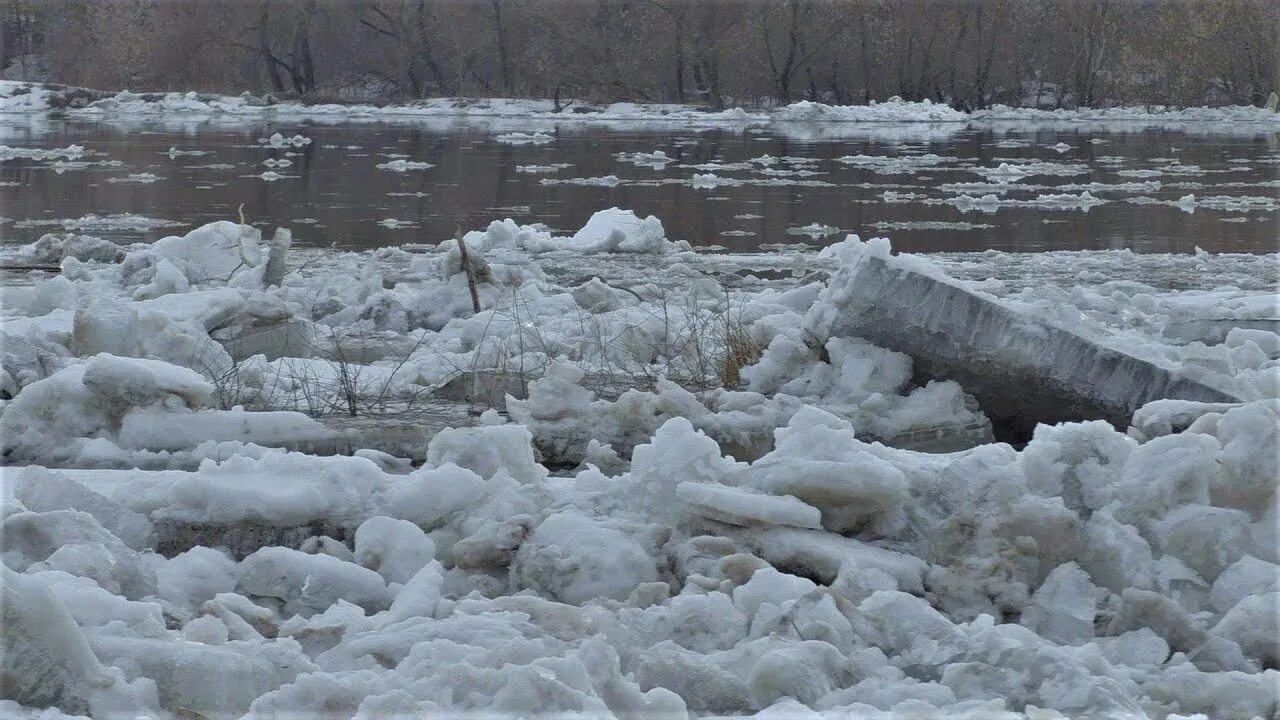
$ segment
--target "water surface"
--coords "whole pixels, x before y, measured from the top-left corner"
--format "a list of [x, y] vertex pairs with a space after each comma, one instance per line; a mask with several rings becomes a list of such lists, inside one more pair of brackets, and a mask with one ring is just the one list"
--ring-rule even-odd
[[[264, 226], [289, 225], [299, 243], [352, 249], [443, 240], [459, 226], [470, 230], [504, 217], [572, 232], [596, 210], [616, 205], [661, 218], [671, 238], [743, 252], [778, 243], [829, 243], [850, 232], [887, 236], [904, 252], [1129, 249], [1141, 252], [1271, 252], [1280, 250], [1280, 217], [1274, 208], [1183, 209], [1163, 204], [1132, 204], [1128, 198], [1173, 201], [1186, 195], [1254, 198], [1255, 203], [1280, 197], [1280, 157], [1275, 134], [1219, 136], [1160, 131], [1100, 132], [1028, 128], [945, 128], [919, 134], [907, 126], [798, 139], [776, 130], [603, 129], [568, 126], [547, 128], [553, 139], [545, 144], [507, 145], [489, 128], [462, 125], [265, 123], [233, 126], [199, 123], [174, 125], [53, 120], [0, 132], [0, 143], [18, 147], [84, 146], [89, 165], [58, 168], [54, 162], [19, 159], [0, 162], [0, 232], [6, 242], [28, 242], [60, 228], [51, 221], [123, 213], [182, 222], [184, 227], [152, 230], [87, 228], [82, 232], [126, 240], [153, 238], [211, 220], [236, 218], [242, 205], [245, 219]], [[985, 182], [981, 169], [1030, 161], [1046, 162], [1050, 171], [1084, 165], [1085, 173], [1025, 176], [1000, 197], [1023, 200], [1090, 183], [1130, 185], [1089, 191], [1106, 203], [1087, 210], [1010, 207], [966, 212], [944, 201], [961, 194], [946, 184]], [[660, 169], [619, 161], [618, 153], [646, 153], [662, 150], [673, 161]], [[271, 149], [258, 141], [274, 132], [311, 138], [308, 145]], [[737, 186], [695, 187], [690, 184], [695, 173], [749, 183]], [[432, 164], [428, 169], [391, 172], [374, 166], [398, 159]], [[621, 183], [611, 188], [558, 182], [615, 175]], [[566, 164], [548, 173], [520, 172], [519, 166]], [[817, 224], [826, 235], [800, 233], [800, 228]], [[910, 167], [911, 159], [929, 155], [943, 157]], [[1159, 189], [1134, 189], [1139, 182], [1160, 182]], [[269, 170], [285, 177], [270, 182], [259, 176]], [[208, 154], [169, 156], [170, 148]], [[267, 167], [267, 160], [287, 160], [288, 166]]]

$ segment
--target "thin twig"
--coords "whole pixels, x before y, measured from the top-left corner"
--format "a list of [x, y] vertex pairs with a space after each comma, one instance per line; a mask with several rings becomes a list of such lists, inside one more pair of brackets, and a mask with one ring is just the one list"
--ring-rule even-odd
[[463, 237], [461, 226], [457, 226], [456, 241], [459, 247], [462, 266], [465, 274], [472, 301], [474, 314], [480, 314], [481, 308], [476, 283], [469, 259], [468, 252]]

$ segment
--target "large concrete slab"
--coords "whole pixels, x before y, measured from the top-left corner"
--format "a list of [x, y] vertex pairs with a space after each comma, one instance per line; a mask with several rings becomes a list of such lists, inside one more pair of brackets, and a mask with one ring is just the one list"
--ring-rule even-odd
[[1166, 398], [1211, 402], [1239, 402], [1229, 394], [1123, 352], [1104, 347], [1076, 333], [1017, 312], [997, 302], [908, 267], [902, 267], [867, 253], [853, 266], [834, 276], [836, 313], [828, 318], [830, 336], [855, 336], [914, 357], [917, 375], [955, 380], [976, 396], [996, 426], [999, 439], [1014, 440], [1027, 438], [1035, 424], [1100, 418], [1124, 429], [1134, 411], [1149, 401]]

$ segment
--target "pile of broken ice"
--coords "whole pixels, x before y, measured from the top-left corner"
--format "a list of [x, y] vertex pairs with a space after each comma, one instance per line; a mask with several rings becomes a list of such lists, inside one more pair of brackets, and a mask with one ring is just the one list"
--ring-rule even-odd
[[[674, 299], [653, 285], [620, 289], [598, 279], [566, 288], [547, 278], [538, 259], [597, 253], [641, 252], [671, 263], [689, 250], [666, 239], [660, 222], [612, 209], [569, 238], [508, 221], [465, 236], [483, 310], [474, 314], [457, 241], [419, 252], [396, 249], [333, 258], [323, 272], [281, 268], [290, 237], [219, 222], [145, 246], [117, 248], [79, 236], [48, 236], [22, 251], [62, 264], [60, 278], [5, 291], [3, 441], [3, 658], [0, 711], [5, 717], [413, 717], [478, 713], [636, 718], [711, 716], [906, 718], [1273, 717], [1280, 706], [1276, 454], [1280, 404], [1256, 378], [1278, 374], [1275, 334], [1252, 330], [1223, 351], [1253, 358], [1247, 402], [1158, 401], [1140, 409], [1127, 433], [1101, 421], [1041, 425], [1023, 449], [989, 441], [991, 429], [975, 400], [952, 380], [916, 384], [911, 357], [850, 337], [824, 335], [856, 275], [738, 298], [711, 283]], [[366, 448], [347, 456], [287, 452], [338, 432], [300, 410], [358, 374], [384, 393], [437, 388], [461, 369], [516, 369], [528, 370], [528, 396], [429, 439], [418, 465]], [[722, 318], [728, 303], [763, 354], [740, 371], [745, 388], [693, 392], [670, 379], [693, 365], [677, 329]], [[972, 448], [935, 455], [874, 442], [947, 421], [980, 429]], [[845, 269], [872, 256], [903, 272], [938, 273], [927, 263], [851, 239], [832, 252]], [[616, 370], [654, 373], [653, 385], [610, 394], [591, 381]], [[250, 334], [263, 351], [251, 354], [235, 341]], [[292, 346], [281, 326], [307, 337]]]

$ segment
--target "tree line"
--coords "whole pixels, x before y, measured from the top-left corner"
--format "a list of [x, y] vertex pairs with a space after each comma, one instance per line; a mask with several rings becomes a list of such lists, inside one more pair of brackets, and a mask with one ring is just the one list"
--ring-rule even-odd
[[1280, 79], [1280, 2], [1273, 0], [512, 0], [1, 0], [0, 67], [8, 78], [38, 79], [103, 89], [247, 91], [316, 100], [401, 101], [437, 96], [578, 97], [596, 101], [695, 102], [711, 107], [772, 105], [804, 99], [843, 104], [882, 101], [894, 96], [975, 109], [998, 103], [1051, 108], [1116, 104], [1261, 104]]

